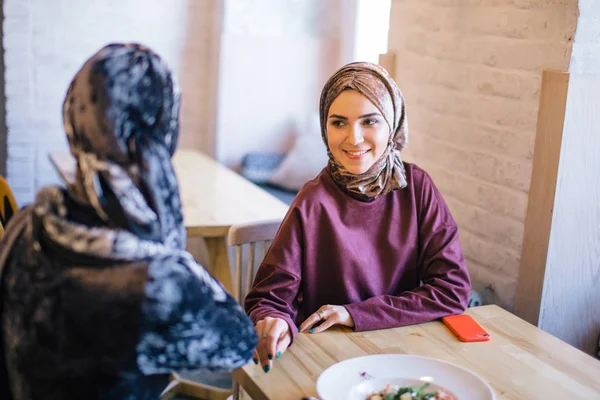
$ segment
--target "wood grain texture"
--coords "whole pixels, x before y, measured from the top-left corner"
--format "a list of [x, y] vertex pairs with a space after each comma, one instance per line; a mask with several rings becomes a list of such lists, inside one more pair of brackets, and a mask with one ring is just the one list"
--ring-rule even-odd
[[589, 354], [597, 354], [600, 329], [600, 127], [599, 98], [600, 88], [600, 74], [579, 74], [571, 73], [555, 200], [540, 316], [539, 327]]
[[226, 239], [223, 237], [207, 237], [205, 239], [208, 252], [208, 256], [210, 264], [210, 271], [214, 278], [221, 282], [228, 291], [232, 293], [234, 288], [233, 286], [232, 271], [230, 265]]
[[548, 249], [551, 229], [559, 161], [560, 159], [567, 95], [569, 84], [569, 74], [565, 72], [545, 70], [543, 75], [538, 116], [531, 183], [526, 217], [518, 283], [514, 311], [519, 316], [534, 325], [538, 324]]
[[317, 334], [299, 334], [291, 348], [275, 361], [273, 370], [266, 374], [252, 362], [233, 373], [234, 377], [253, 400], [300, 399], [307, 396], [316, 396], [316, 380], [324, 370], [335, 363], [349, 358], [372, 354], [389, 353], [422, 355], [450, 362], [470, 370], [479, 375], [491, 385], [498, 400], [513, 399], [600, 399], [600, 362], [497, 306], [491, 305], [468, 309], [467, 314], [471, 315], [493, 337], [489, 342], [471, 343], [460, 342], [440, 321], [393, 329], [362, 332], [356, 332], [343, 328], [336, 328]]

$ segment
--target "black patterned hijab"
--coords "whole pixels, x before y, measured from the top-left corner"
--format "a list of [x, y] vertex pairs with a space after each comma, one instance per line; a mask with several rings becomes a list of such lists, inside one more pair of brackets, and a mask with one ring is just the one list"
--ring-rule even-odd
[[[322, 137], [327, 147], [331, 174], [336, 183], [363, 200], [370, 200], [375, 199], [407, 185], [404, 166], [399, 153], [407, 145], [408, 129], [404, 99], [397, 85], [384, 68], [378, 65], [366, 62], [355, 62], [346, 65], [337, 71], [328, 81], [322, 90], [320, 102], [320, 117]], [[390, 136], [386, 149], [380, 158], [365, 172], [361, 174], [353, 174], [344, 168], [333, 156], [328, 146], [327, 133], [327, 120], [330, 107], [337, 97], [345, 90], [355, 90], [362, 94], [378, 108], [390, 128]]]
[[91, 206], [97, 215], [109, 228], [126, 230], [142, 240], [164, 244], [167, 248], [184, 249], [186, 238], [176, 177], [170, 159], [176, 148], [179, 125], [179, 92], [169, 69], [159, 56], [149, 49], [137, 44], [113, 44], [103, 48], [86, 62], [71, 82], [63, 106], [64, 125], [71, 151], [77, 162], [77, 181], [71, 191]]

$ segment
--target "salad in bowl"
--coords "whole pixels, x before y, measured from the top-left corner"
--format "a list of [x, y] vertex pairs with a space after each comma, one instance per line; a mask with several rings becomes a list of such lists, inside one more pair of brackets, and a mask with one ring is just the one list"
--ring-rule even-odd
[[425, 383], [419, 386], [407, 386], [401, 387], [389, 384], [381, 391], [370, 394], [365, 400], [458, 400], [456, 397], [447, 391], [440, 388], [435, 388], [429, 383]]

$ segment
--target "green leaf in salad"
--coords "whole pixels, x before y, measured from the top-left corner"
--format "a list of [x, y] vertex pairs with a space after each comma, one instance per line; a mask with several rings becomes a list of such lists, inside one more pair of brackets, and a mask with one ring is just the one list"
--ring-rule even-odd
[[423, 385], [415, 387], [403, 387], [399, 388], [393, 396], [389, 397], [389, 395], [384, 396], [383, 400], [399, 400], [400, 396], [406, 393], [410, 393], [415, 400], [428, 399], [433, 397], [437, 394], [433, 393], [425, 393], [425, 391], [430, 385], [430, 383], [424, 383]]

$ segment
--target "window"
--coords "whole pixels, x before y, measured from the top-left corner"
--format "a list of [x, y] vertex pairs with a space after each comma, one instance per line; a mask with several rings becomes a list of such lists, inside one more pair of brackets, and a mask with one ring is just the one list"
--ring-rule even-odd
[[357, 0], [356, 23], [355, 37], [354, 56], [354, 61], [367, 61], [377, 63], [380, 54], [387, 54], [388, 44], [388, 38], [390, 18], [391, 0]]

